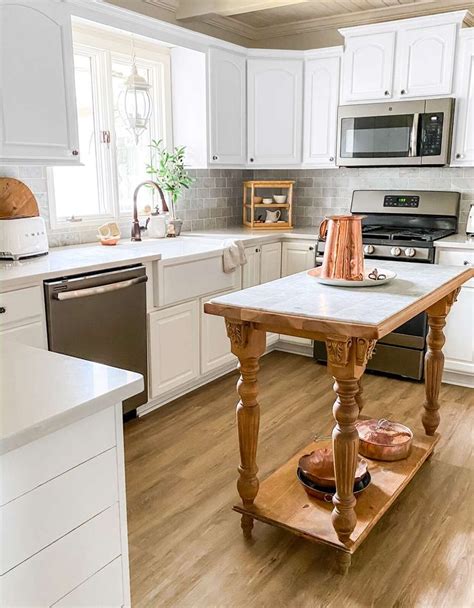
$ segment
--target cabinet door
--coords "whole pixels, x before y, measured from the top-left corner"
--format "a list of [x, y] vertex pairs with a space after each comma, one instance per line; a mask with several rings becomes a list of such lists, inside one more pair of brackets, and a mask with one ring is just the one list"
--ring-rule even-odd
[[431, 95], [451, 95], [454, 64], [454, 58], [457, 28], [457, 24], [445, 24], [447, 25], [423, 26], [400, 30], [397, 47], [397, 57], [399, 73], [397, 95], [404, 97], [425, 97]]
[[260, 283], [264, 283], [278, 279], [281, 277], [281, 243], [273, 243], [271, 244], [265, 244], [261, 246], [260, 273]]
[[474, 166], [474, 31], [461, 31], [455, 79], [455, 94], [456, 100], [453, 144], [452, 149], [452, 165]]
[[43, 321], [39, 320], [37, 321], [20, 326], [0, 331], [1, 339], [11, 339], [26, 345], [46, 349], [47, 347], [46, 338]]
[[206, 314], [203, 309], [205, 302], [209, 301], [209, 296], [201, 299], [200, 303], [201, 309], [201, 374], [205, 374], [219, 368], [237, 361], [237, 359], [231, 352], [230, 341], [227, 335], [224, 318], [214, 315]]
[[307, 241], [309, 242], [291, 242], [283, 243], [282, 256], [282, 276], [286, 276], [314, 268], [315, 264], [315, 248], [314, 243]]
[[66, 3], [49, 0], [12, 0], [6, 4], [0, 5], [0, 20], [2, 31], [0, 66], [2, 97], [0, 108], [0, 162], [41, 162], [47, 164], [79, 163], [77, 122], [75, 98], [73, 53], [70, 17]]
[[253, 246], [245, 248], [247, 263], [242, 268], [242, 287], [243, 289], [260, 284], [260, 247]]
[[453, 306], [447, 318], [446, 326], [444, 331], [446, 339], [446, 343], [444, 347], [445, 363], [445, 371], [453, 371], [472, 376], [471, 383], [474, 387], [474, 285], [469, 284], [461, 289], [457, 301]]
[[199, 374], [199, 301], [196, 300], [165, 309], [156, 311], [149, 314], [150, 390], [152, 399], [170, 390], [175, 389], [197, 378]]
[[342, 81], [342, 102], [385, 99], [390, 99], [393, 95], [393, 81], [395, 38], [395, 31], [374, 34], [355, 36], [346, 38], [343, 58]]
[[248, 59], [248, 160], [251, 165], [263, 165], [300, 164], [302, 156], [302, 82], [303, 64], [300, 60], [254, 59]]
[[307, 61], [305, 67], [304, 108], [303, 163], [319, 166], [334, 166], [336, 154], [337, 112], [339, 93], [339, 70], [340, 61], [339, 57], [323, 57]]
[[209, 76], [210, 98], [209, 106], [210, 144], [210, 164], [245, 164], [246, 160], [246, 61], [244, 56], [218, 49], [211, 49], [209, 53]]

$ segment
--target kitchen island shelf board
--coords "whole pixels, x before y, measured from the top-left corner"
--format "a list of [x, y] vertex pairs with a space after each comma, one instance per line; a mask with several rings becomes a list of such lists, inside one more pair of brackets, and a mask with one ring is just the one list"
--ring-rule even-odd
[[[213, 299], [205, 305], [205, 312], [225, 317], [232, 352], [240, 359], [240, 377], [236, 387], [240, 398], [236, 410], [240, 455], [239, 476], [237, 487], [242, 504], [233, 508], [241, 513], [241, 528], [246, 539], [251, 537], [254, 519], [258, 519], [336, 548], [338, 569], [343, 575], [350, 566], [351, 555], [431, 453], [438, 438], [436, 431], [440, 422], [439, 399], [444, 359], [442, 351], [445, 340], [443, 332], [447, 317], [463, 284], [474, 277], [474, 268], [431, 266], [424, 269], [420, 277], [418, 264], [385, 262], [386, 269], [397, 271], [397, 277], [392, 283], [373, 288], [345, 289], [325, 286], [313, 281], [306, 272]], [[257, 453], [260, 413], [257, 378], [260, 358], [264, 352], [266, 332], [323, 340], [326, 344], [329, 374], [334, 378], [334, 390], [337, 397], [333, 407], [335, 422], [332, 437], [336, 486], [331, 513], [307, 498], [295, 478], [299, 453], [261, 485], [258, 478]], [[421, 420], [426, 436], [416, 436], [412, 454], [408, 459], [397, 463], [372, 464], [373, 482], [357, 499], [353, 492], [359, 442], [356, 424], [365, 403], [360, 380], [375, 349], [377, 340], [426, 310], [428, 319], [427, 348], [425, 358], [425, 398]]]
[[310, 444], [301, 450], [261, 483], [257, 497], [253, 505], [246, 509], [241, 503], [232, 507], [235, 511], [274, 526], [280, 527], [311, 541], [328, 545], [346, 552], [354, 553], [373, 528], [394, 502], [432, 453], [440, 437], [438, 433], [431, 437], [418, 432], [414, 437], [412, 451], [408, 459], [392, 462], [383, 462], [368, 459], [371, 482], [367, 488], [357, 496], [357, 524], [351, 536], [351, 544], [345, 544], [340, 541], [331, 523], [332, 503], [309, 497], [297, 479], [296, 473], [300, 457], [318, 448], [331, 446], [329, 441]]

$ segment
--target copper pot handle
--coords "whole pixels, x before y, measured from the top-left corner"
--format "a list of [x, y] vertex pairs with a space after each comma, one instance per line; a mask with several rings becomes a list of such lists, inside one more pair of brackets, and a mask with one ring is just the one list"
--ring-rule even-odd
[[324, 218], [320, 224], [319, 229], [319, 238], [321, 239], [325, 239], [327, 234], [327, 232], [328, 218]]

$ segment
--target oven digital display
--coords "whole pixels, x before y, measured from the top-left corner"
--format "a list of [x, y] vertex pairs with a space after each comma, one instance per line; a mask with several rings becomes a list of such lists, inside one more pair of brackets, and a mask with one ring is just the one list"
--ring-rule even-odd
[[384, 198], [384, 207], [410, 208], [417, 208], [419, 205], [419, 196], [400, 195], [386, 195]]

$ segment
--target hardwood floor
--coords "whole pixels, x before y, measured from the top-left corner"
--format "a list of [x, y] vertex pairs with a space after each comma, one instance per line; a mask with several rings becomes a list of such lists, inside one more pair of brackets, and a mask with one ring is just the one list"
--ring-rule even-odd
[[[473, 605], [471, 538], [473, 519], [472, 483], [473, 477], [472, 436], [474, 405], [474, 391], [443, 384], [441, 392], [441, 440], [430, 462], [426, 463], [353, 557], [351, 569], [344, 578], [334, 572], [334, 550], [304, 540], [278, 529], [256, 521], [251, 542], [244, 541], [238, 514], [230, 510], [238, 497], [236, 489], [238, 450], [235, 422], [236, 374], [231, 374], [125, 426], [128, 515], [133, 608], [241, 608], [311, 608], [378, 607], [468, 608]], [[304, 357], [274, 351], [261, 360], [259, 401], [262, 409], [258, 458], [261, 480], [311, 440], [315, 434], [328, 435], [333, 427], [331, 409], [335, 397], [325, 368]], [[424, 388], [417, 383], [368, 375], [364, 377], [365, 414], [396, 419], [422, 431], [421, 416]]]

